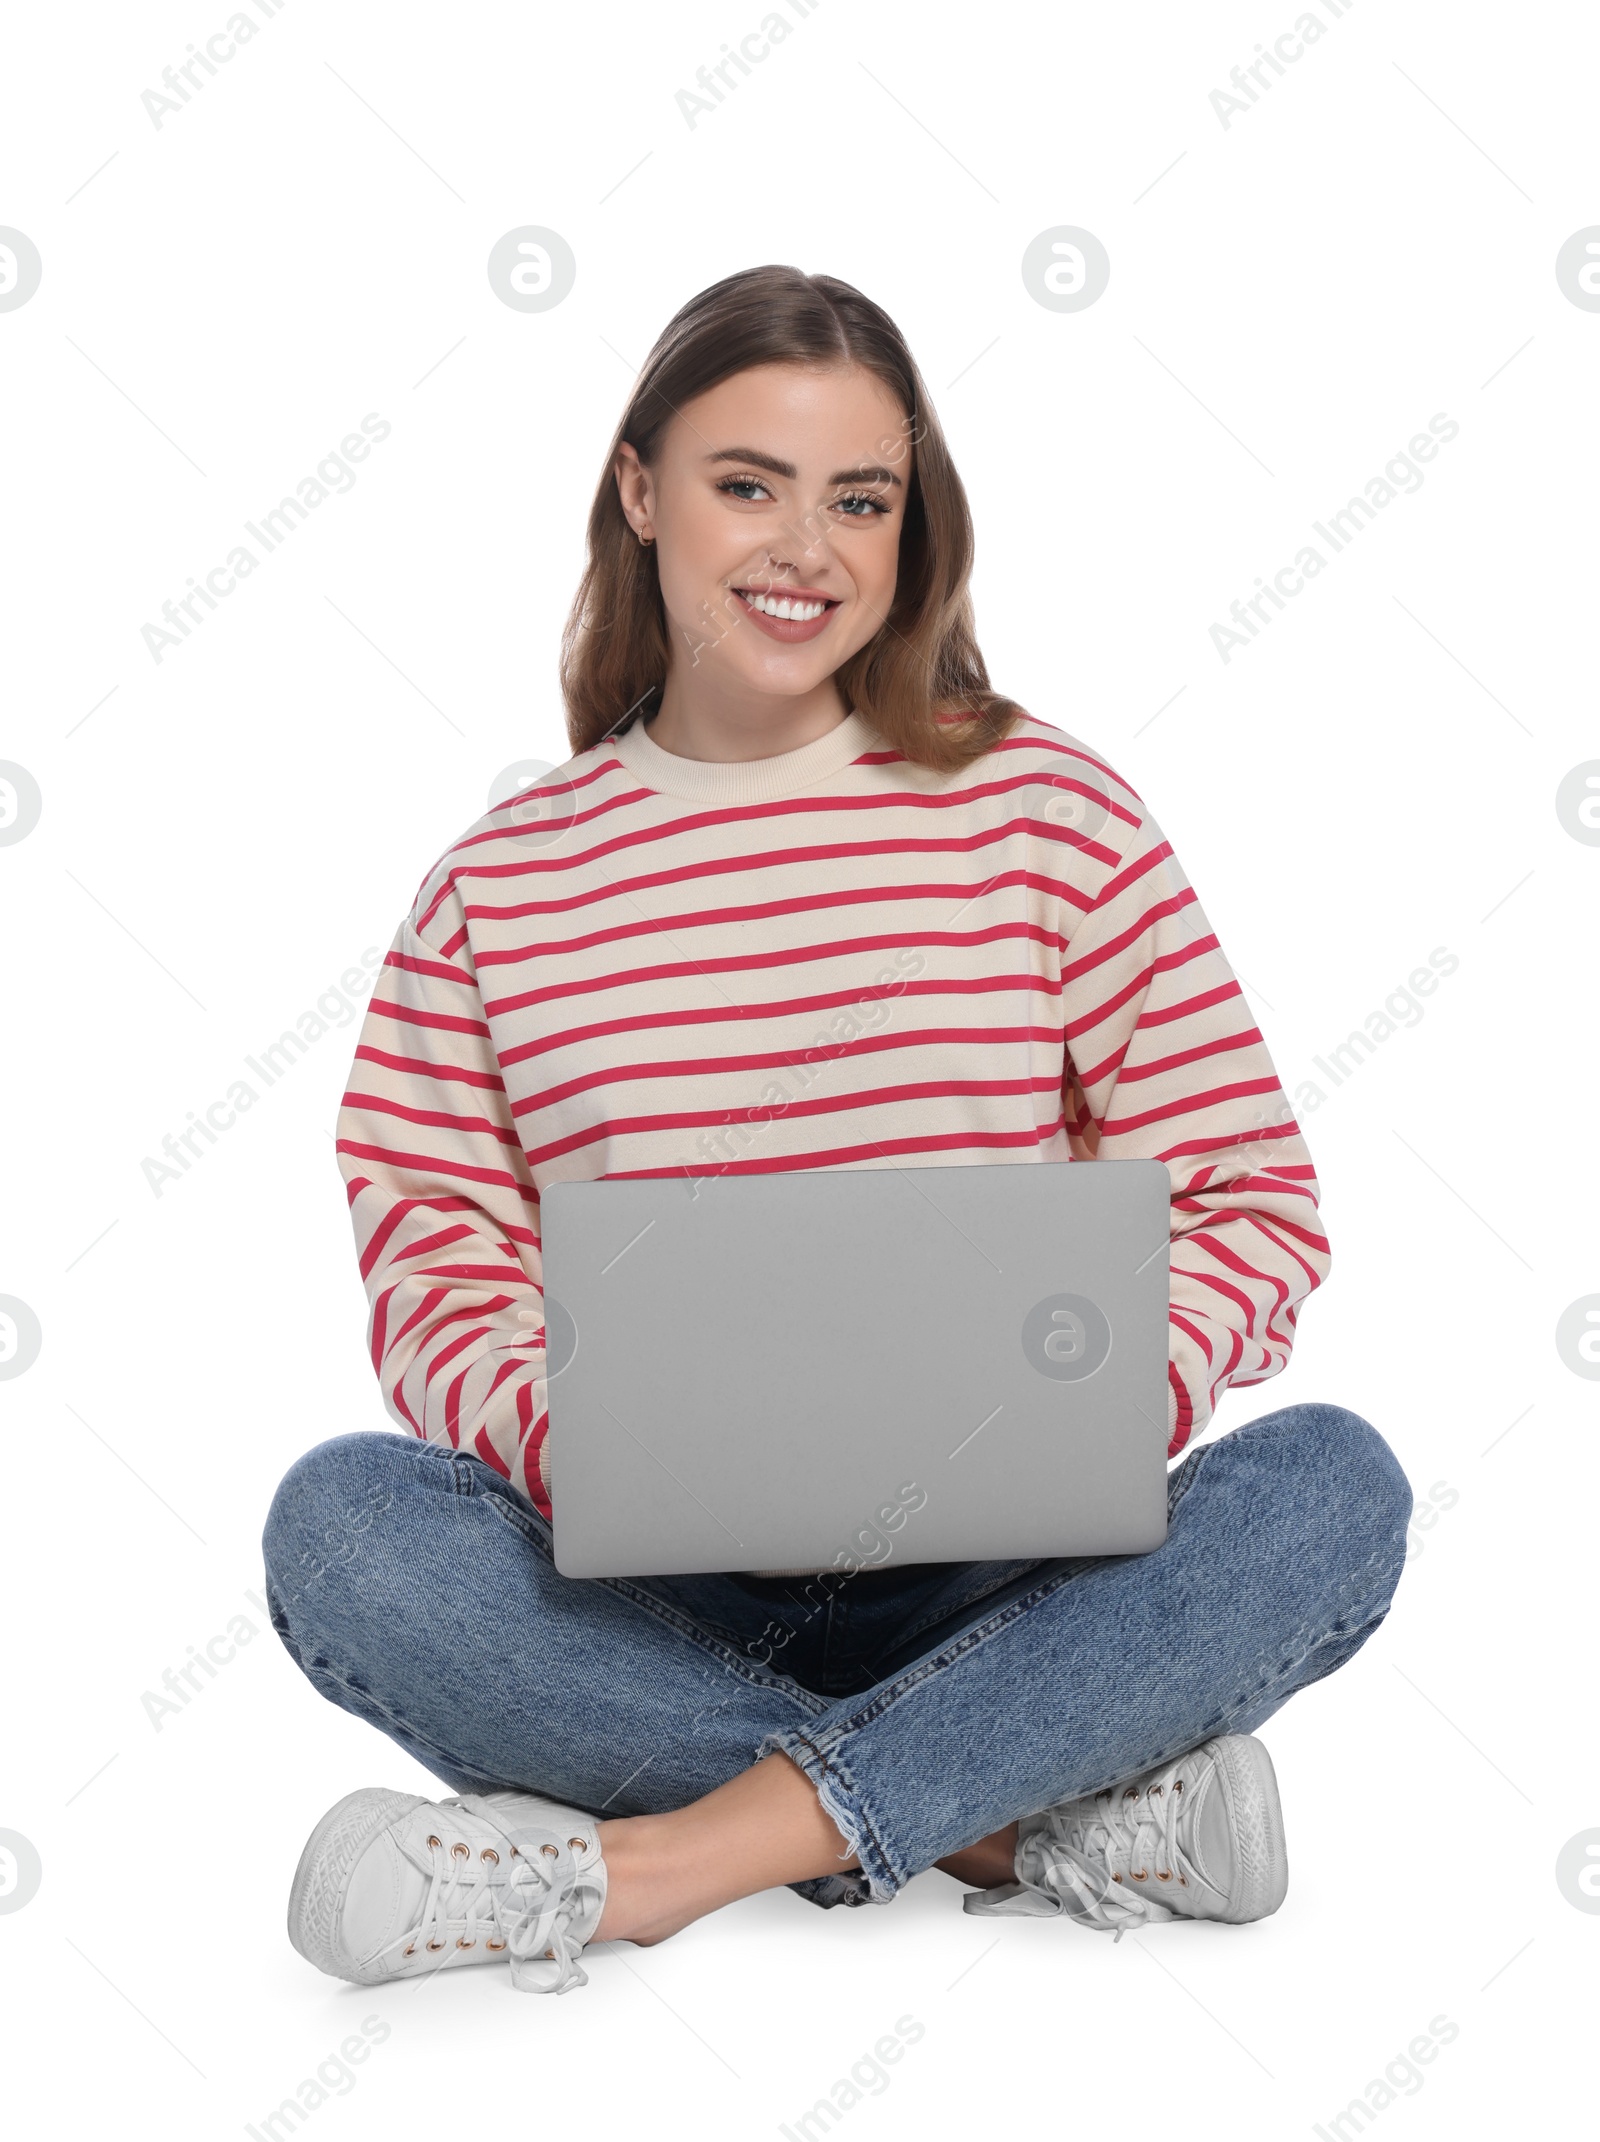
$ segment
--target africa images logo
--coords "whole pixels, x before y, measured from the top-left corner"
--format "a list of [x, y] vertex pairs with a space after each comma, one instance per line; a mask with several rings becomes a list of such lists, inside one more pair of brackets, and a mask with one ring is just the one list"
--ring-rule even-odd
[[1057, 1381], [1082, 1381], [1095, 1373], [1109, 1356], [1112, 1340], [1111, 1328], [1103, 1311], [1087, 1297], [1068, 1292], [1046, 1297], [1031, 1308], [1022, 1326], [1021, 1343], [1026, 1358], [1040, 1374]]

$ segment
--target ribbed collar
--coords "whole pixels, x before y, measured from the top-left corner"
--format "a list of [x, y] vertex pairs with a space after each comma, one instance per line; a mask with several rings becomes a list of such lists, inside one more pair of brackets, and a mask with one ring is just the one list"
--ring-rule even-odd
[[858, 713], [851, 713], [831, 731], [806, 746], [773, 756], [738, 762], [709, 762], [682, 757], [657, 746], [641, 719], [610, 741], [610, 747], [633, 776], [653, 791], [702, 803], [729, 804], [764, 801], [805, 789], [833, 774], [869, 749], [884, 749], [883, 740]]

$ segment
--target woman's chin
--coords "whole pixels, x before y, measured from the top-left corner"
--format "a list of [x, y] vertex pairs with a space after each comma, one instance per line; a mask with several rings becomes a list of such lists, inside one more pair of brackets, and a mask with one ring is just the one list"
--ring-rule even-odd
[[814, 659], [797, 659], [805, 651], [797, 649], [793, 654], [779, 653], [771, 659], [734, 670], [730, 667], [720, 689], [733, 694], [767, 697], [782, 701], [793, 701], [811, 694], [828, 681], [835, 665]]

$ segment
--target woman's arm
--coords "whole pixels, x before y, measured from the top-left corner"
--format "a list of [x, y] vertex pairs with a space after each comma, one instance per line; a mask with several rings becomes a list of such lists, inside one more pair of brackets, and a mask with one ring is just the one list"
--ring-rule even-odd
[[1171, 1456], [1205, 1425], [1224, 1387], [1263, 1381], [1285, 1366], [1300, 1304], [1327, 1274], [1331, 1257], [1318, 1214], [1318, 1186], [1310, 1156], [1266, 1048], [1224, 954], [1161, 829], [1124, 784], [1121, 792], [1137, 806], [1134, 830], [1070, 934], [1063, 966], [1063, 1007], [1068, 1056], [1065, 1095], [1069, 1141], [1079, 1158], [1158, 1157], [1172, 1178], [1168, 1437]]
[[464, 930], [451, 928], [460, 906], [453, 897], [425, 915], [430, 943], [417, 932], [418, 908], [398, 928], [368, 1007], [338, 1121], [337, 1144], [370, 1311], [367, 1341], [386, 1407], [399, 1423], [421, 1438], [475, 1453], [550, 1514], [541, 1461], [547, 1424], [538, 1193], [516, 1134]]

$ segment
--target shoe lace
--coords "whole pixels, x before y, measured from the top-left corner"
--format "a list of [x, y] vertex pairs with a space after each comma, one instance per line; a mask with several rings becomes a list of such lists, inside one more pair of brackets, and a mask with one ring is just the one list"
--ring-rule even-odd
[[1141, 1787], [1106, 1788], [1087, 1800], [1048, 1810], [1018, 1847], [1016, 1877], [1023, 1886], [1049, 1897], [1096, 1930], [1112, 1931], [1118, 1941], [1127, 1930], [1180, 1916], [1154, 1892], [1134, 1885], [1152, 1880], [1179, 1889], [1200, 1878], [1180, 1830], [1186, 1784], [1182, 1758]]
[[553, 1831], [508, 1826], [503, 1813], [468, 1795], [459, 1804], [491, 1825], [506, 1841], [505, 1852], [492, 1844], [477, 1851], [459, 1842], [448, 1847], [434, 1834], [427, 1838], [431, 1866], [429, 1886], [417, 1924], [400, 1938], [407, 1957], [419, 1946], [442, 1956], [451, 1947], [470, 1951], [481, 1936], [488, 1951], [507, 1951], [514, 1985], [524, 1989], [536, 1985], [540, 1962], [558, 1966], [550, 1990], [559, 1993], [588, 1982], [578, 1958], [584, 1943], [572, 1933], [572, 1921], [591, 1899], [582, 1891], [571, 1847]]

